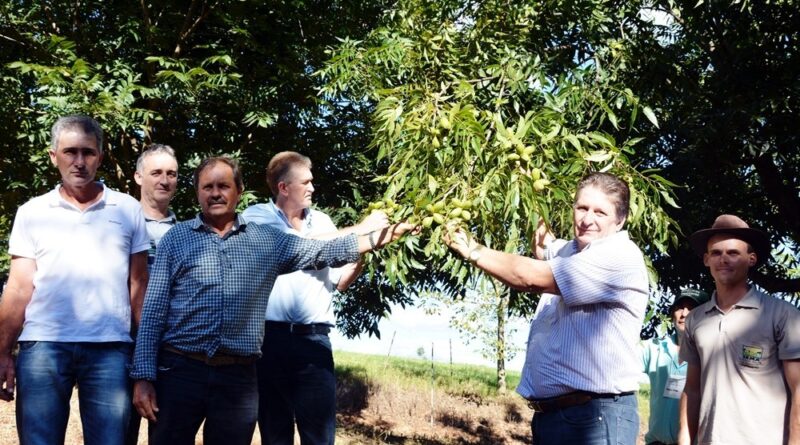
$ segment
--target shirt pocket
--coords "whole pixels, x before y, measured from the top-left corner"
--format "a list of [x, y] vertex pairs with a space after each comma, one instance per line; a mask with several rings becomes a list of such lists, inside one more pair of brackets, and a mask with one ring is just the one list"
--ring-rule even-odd
[[777, 348], [774, 342], [766, 338], [755, 336], [747, 336], [731, 343], [732, 351], [732, 356], [735, 361], [738, 368], [745, 373], [755, 374], [771, 372], [778, 366], [777, 353]]

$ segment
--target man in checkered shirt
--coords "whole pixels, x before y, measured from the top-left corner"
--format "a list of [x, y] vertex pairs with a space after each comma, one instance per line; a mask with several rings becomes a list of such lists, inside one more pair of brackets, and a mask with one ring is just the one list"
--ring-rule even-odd
[[194, 182], [201, 212], [195, 219], [176, 224], [161, 240], [148, 287], [130, 376], [135, 380], [134, 404], [141, 415], [150, 421], [150, 445], [192, 443], [201, 423], [205, 421], [203, 436], [206, 444], [250, 444], [257, 418], [258, 398], [255, 362], [259, 356], [264, 333], [263, 317], [271, 290], [278, 275], [296, 270], [341, 265], [357, 261], [360, 254], [388, 244], [414, 227], [403, 222], [363, 236], [353, 234], [327, 241], [307, 239], [284, 233], [266, 225], [247, 224], [235, 211], [244, 186], [237, 163], [226, 157], [205, 159], [194, 172]]

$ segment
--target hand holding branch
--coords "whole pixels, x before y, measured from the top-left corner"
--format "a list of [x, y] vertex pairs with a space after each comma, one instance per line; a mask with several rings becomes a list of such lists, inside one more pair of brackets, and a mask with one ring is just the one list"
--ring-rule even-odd
[[468, 258], [471, 252], [475, 249], [479, 247], [479, 243], [476, 242], [472, 236], [460, 227], [448, 226], [442, 238], [445, 243], [453, 250], [464, 258]]
[[359, 248], [359, 252], [363, 253], [376, 250], [388, 244], [397, 240], [407, 233], [418, 234], [421, 230], [419, 226], [405, 222], [401, 222], [386, 227], [379, 230], [373, 231], [366, 235], [358, 237]]
[[359, 235], [366, 235], [373, 232], [385, 229], [389, 226], [389, 218], [383, 211], [377, 210], [368, 215], [360, 222], [357, 225], [356, 233]]

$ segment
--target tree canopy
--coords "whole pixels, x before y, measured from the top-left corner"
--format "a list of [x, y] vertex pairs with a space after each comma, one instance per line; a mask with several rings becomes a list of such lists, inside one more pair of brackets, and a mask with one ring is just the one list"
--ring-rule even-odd
[[[447, 219], [466, 226], [490, 246], [523, 254], [540, 215], [563, 236], [570, 235], [570, 207], [575, 181], [587, 171], [608, 170], [630, 181], [634, 195], [628, 228], [645, 251], [667, 294], [689, 284], [712, 288], [709, 277], [686, 243], [687, 234], [710, 225], [719, 213], [734, 213], [769, 233], [778, 255], [753, 278], [769, 291], [799, 292], [797, 249], [800, 238], [800, 151], [798, 147], [798, 2], [638, 0], [616, 1], [517, 0], [281, 1], [186, 0], [151, 3], [0, 0], [0, 238], [6, 239], [17, 206], [52, 187], [59, 180], [46, 155], [49, 127], [60, 114], [85, 113], [97, 117], [107, 133], [102, 179], [112, 187], [135, 194], [132, 176], [136, 156], [147, 142], [169, 143], [177, 150], [183, 176], [174, 209], [184, 219], [196, 211], [188, 175], [192, 166], [205, 155], [227, 153], [240, 158], [249, 192], [247, 202], [268, 197], [263, 172], [270, 155], [289, 148], [309, 155], [314, 162], [317, 203], [334, 208], [341, 224], [351, 223], [371, 205], [431, 226], [426, 235], [380, 253], [383, 262], [358, 282], [340, 303], [340, 319], [347, 333], [377, 332], [377, 323], [393, 303], [409, 304], [415, 291], [436, 289], [458, 297], [473, 272], [439, 243]], [[536, 298], [510, 293], [510, 310], [528, 312]]]
[[794, 1], [761, 2], [743, 1], [722, 2], [656, 1], [648, 9], [661, 19], [654, 27], [658, 39], [645, 45], [636, 41], [630, 46], [632, 65], [625, 78], [654, 108], [659, 116], [661, 128], [647, 136], [649, 150], [640, 153], [644, 161], [661, 167], [666, 177], [682, 186], [675, 190], [680, 208], [668, 209], [668, 213], [679, 223], [683, 231], [682, 242], [667, 255], [654, 259], [664, 285], [674, 289], [692, 283], [712, 290], [713, 285], [701, 262], [689, 249], [686, 236], [699, 229], [709, 227], [720, 213], [734, 213], [769, 234], [775, 251], [774, 260], [751, 276], [755, 282], [769, 291], [787, 294], [800, 292], [800, 275], [798, 271], [798, 243], [800, 236], [800, 150], [796, 128], [800, 120], [800, 49], [796, 43], [800, 34], [800, 5]]

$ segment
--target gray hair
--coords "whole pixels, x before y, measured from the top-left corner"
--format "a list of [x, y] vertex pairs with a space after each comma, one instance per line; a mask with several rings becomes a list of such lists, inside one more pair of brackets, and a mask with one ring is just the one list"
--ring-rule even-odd
[[70, 115], [59, 118], [53, 125], [51, 129], [51, 144], [53, 152], [57, 150], [58, 140], [62, 132], [66, 130], [80, 130], [85, 134], [94, 136], [100, 153], [103, 153], [103, 132], [98, 122], [90, 117], [83, 115]]
[[178, 162], [173, 148], [170, 145], [154, 143], [146, 146], [137, 159], [136, 164], [136, 171], [141, 174], [144, 174], [143, 167], [144, 159], [152, 155], [159, 154], [166, 154], [170, 156]]

